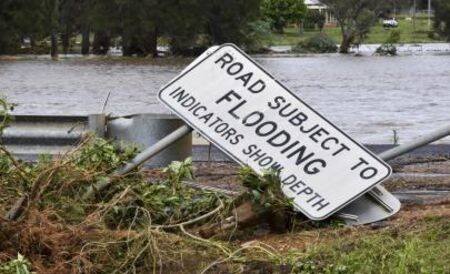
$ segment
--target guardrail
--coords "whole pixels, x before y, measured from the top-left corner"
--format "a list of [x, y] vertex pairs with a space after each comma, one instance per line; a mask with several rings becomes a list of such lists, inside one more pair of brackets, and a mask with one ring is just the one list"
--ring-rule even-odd
[[[143, 148], [150, 146], [183, 124], [182, 120], [170, 115], [139, 114], [122, 117], [111, 117], [107, 118], [102, 113], [83, 116], [53, 116], [49, 115], [43, 116], [16, 115], [1, 137], [0, 142], [17, 157], [26, 161], [36, 161], [40, 155], [47, 154], [52, 156], [61, 155], [78, 145], [85, 134], [92, 131], [99, 136], [112, 139], [122, 146], [130, 144]], [[153, 159], [148, 166], [160, 166], [167, 165], [170, 161], [184, 159], [192, 154], [192, 136], [187, 136]]]
[[[100, 114], [85, 116], [40, 116], [18, 115], [0, 138], [0, 142], [6, 146], [14, 155], [26, 161], [35, 161], [40, 154], [58, 155], [66, 153], [80, 142], [83, 135], [90, 131], [94, 132], [98, 135], [113, 139], [121, 144], [132, 143], [144, 148], [152, 145], [183, 124], [181, 120], [169, 115], [145, 114], [139, 114], [122, 117], [111, 117], [107, 119]], [[193, 154], [193, 161], [232, 161], [227, 156], [215, 147], [210, 148], [204, 145], [192, 146], [192, 137], [188, 136], [154, 158], [149, 165], [164, 165], [173, 160], [181, 160]], [[450, 144], [437, 144], [426, 146], [411, 152], [409, 156], [429, 156], [450, 155]], [[368, 144], [367, 148], [377, 154], [395, 147], [387, 144]]]
[[37, 116], [17, 115], [9, 127], [5, 129], [3, 134], [0, 138], [1, 142], [15, 155], [22, 159], [29, 161], [36, 160], [39, 155], [46, 154], [55, 155], [65, 153], [80, 141], [82, 136], [89, 128], [87, 116]]

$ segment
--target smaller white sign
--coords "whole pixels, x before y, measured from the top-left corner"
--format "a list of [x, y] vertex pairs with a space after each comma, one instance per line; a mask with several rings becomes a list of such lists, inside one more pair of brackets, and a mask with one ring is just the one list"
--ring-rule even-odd
[[390, 167], [380, 159], [356, 142], [297, 97], [254, 62], [253, 60], [234, 45], [227, 44], [209, 52], [203, 59], [199, 58], [170, 83], [160, 90], [159, 99], [187, 123], [235, 160], [241, 164], [249, 166], [260, 173], [268, 169], [279, 170], [284, 194], [293, 199], [297, 209], [302, 212], [311, 219], [318, 220], [325, 219], [388, 177], [391, 173]]

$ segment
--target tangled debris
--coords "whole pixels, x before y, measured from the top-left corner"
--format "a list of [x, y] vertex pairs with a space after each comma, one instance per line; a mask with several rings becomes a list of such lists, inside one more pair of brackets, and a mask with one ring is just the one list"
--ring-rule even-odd
[[[14, 261], [18, 253], [22, 254], [32, 262], [32, 269], [38, 273], [146, 273], [150, 272], [167, 273], [186, 273], [214, 271], [218, 269], [228, 272], [236, 272], [243, 262], [237, 263], [247, 249], [273, 258], [276, 254], [268, 248], [256, 243], [244, 247], [217, 240], [207, 240], [198, 236], [196, 228], [209, 223], [221, 223], [233, 211], [234, 201], [228, 196], [186, 186], [181, 181], [194, 179], [191, 158], [181, 162], [174, 162], [161, 171], [162, 175], [149, 182], [149, 178], [137, 170], [122, 177], [110, 172], [128, 161], [137, 153], [136, 149], [120, 151], [109, 141], [88, 136], [72, 151], [56, 159], [43, 155], [36, 164], [17, 161], [4, 146], [0, 146], [0, 161], [1, 165], [0, 184], [0, 215], [9, 217], [8, 210], [15, 207], [18, 201], [23, 201], [16, 220], [0, 219], [0, 265], [7, 265]], [[87, 200], [82, 197], [86, 190], [100, 180], [110, 180], [115, 182], [109, 188], [92, 196]], [[0, 272], [5, 273], [14, 268], [8, 268]]]
[[[110, 142], [101, 139], [88, 138], [77, 149], [58, 159], [52, 160], [47, 157], [42, 157], [37, 164], [19, 163], [3, 147], [0, 157], [2, 163], [2, 171], [0, 179], [0, 213], [4, 216], [9, 208], [13, 207], [15, 201], [26, 195], [27, 200], [20, 218], [15, 222], [1, 221], [0, 232], [0, 262], [11, 260], [20, 252], [33, 262], [33, 267], [40, 273], [111, 273], [116, 270], [121, 273], [146, 272], [161, 268], [169, 263], [177, 265], [184, 252], [191, 253], [191, 245], [198, 252], [212, 248], [205, 244], [185, 235], [190, 233], [168, 233], [163, 230], [179, 227], [182, 231], [193, 220], [212, 211], [217, 214], [205, 217], [205, 222], [219, 217], [221, 212], [217, 208], [224, 209], [228, 202], [227, 198], [213, 193], [186, 187], [181, 184], [182, 179], [192, 179], [191, 161], [175, 162], [165, 169], [166, 180], [151, 183], [138, 171], [115, 180], [115, 184], [103, 193], [96, 193], [95, 197], [87, 201], [82, 199], [82, 195], [88, 186], [107, 176], [110, 171], [132, 158], [135, 150], [119, 152]], [[217, 252], [207, 251], [209, 257]]]

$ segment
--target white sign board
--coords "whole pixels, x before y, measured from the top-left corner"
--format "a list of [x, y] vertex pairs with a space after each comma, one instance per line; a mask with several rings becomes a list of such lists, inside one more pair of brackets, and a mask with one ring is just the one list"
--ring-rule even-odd
[[159, 99], [187, 123], [236, 161], [249, 166], [259, 173], [269, 169], [279, 170], [282, 182], [282, 190], [286, 196], [293, 198], [297, 209], [313, 220], [325, 219], [388, 177], [392, 173], [389, 166], [351, 138], [302, 101], [265, 71], [248, 56], [235, 46], [230, 44], [225, 44], [203, 59], [198, 61], [160, 90]]

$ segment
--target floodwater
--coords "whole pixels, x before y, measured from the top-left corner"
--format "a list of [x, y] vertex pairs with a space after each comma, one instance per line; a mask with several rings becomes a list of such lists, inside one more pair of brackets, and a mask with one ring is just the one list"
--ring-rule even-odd
[[[412, 54], [394, 57], [324, 55], [282, 56], [255, 56], [259, 63], [306, 102], [358, 141], [375, 144], [393, 142], [393, 130], [397, 131], [400, 143], [407, 141], [450, 123], [450, 55], [446, 53], [432, 53], [428, 54]], [[54, 62], [45, 57], [22, 58], [18, 60], [13, 58], [0, 58], [0, 95], [6, 96], [10, 102], [18, 104], [14, 113], [21, 114], [81, 115], [101, 112], [106, 98], [110, 94], [105, 111], [118, 115], [168, 111], [158, 103], [156, 95], [158, 89], [174, 77], [192, 60], [171, 58], [156, 60], [141, 60], [116, 58], [85, 58], [73, 56]], [[443, 143], [450, 143], [450, 138], [439, 141]]]

